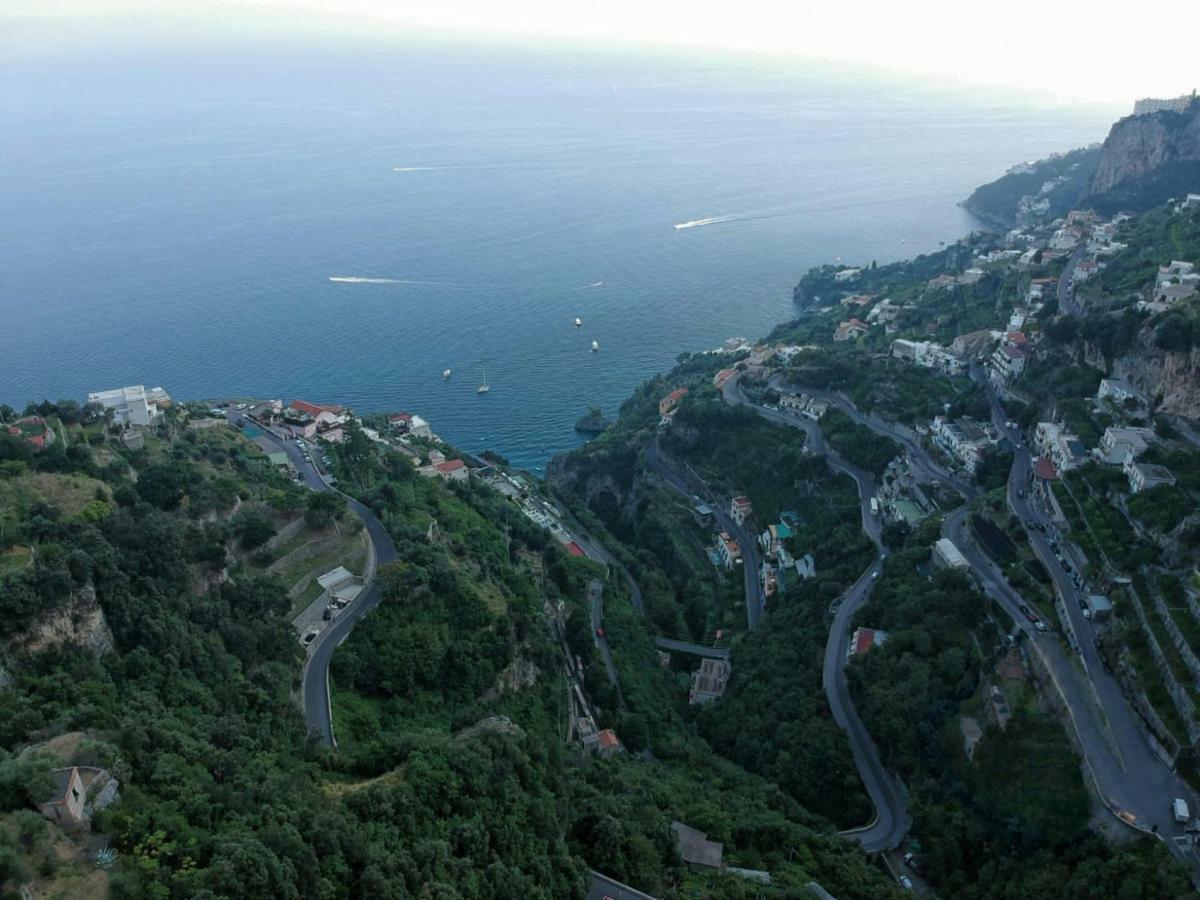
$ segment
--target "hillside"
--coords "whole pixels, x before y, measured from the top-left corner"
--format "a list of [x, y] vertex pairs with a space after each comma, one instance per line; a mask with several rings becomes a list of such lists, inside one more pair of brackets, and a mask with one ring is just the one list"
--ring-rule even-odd
[[1200, 100], [1195, 100], [1185, 113], [1166, 111], [1123, 118], [1114, 123], [1103, 144], [1079, 149], [1016, 167], [1000, 178], [978, 188], [963, 202], [964, 209], [993, 226], [1005, 229], [1053, 220], [1075, 207], [1091, 207], [1105, 215], [1121, 211], [1140, 212], [1196, 190], [1200, 184]]
[[[588, 622], [588, 581], [607, 578], [603, 565], [574, 556], [482, 477], [455, 484], [418, 476], [408, 456], [368, 440], [353, 423], [346, 444], [326, 447], [341, 485], [370, 505], [396, 544], [398, 559], [378, 568], [384, 600], [334, 653], [331, 704], [340, 746], [326, 751], [307, 733], [296, 698], [304, 652], [291, 616], [322, 567], [362, 564], [357, 519], [328, 493], [310, 493], [276, 467], [254, 441], [224, 424], [191, 430], [186, 406], [177, 406], [131, 450], [91, 411], [67, 402], [34, 407], [62, 438], [41, 450], [15, 435], [0, 435], [0, 894], [26, 885], [34, 896], [220, 898], [584, 897], [594, 868], [665, 898], [746, 896], [741, 880], [718, 871], [694, 872], [681, 865], [669, 823], [684, 820], [722, 842], [729, 863], [773, 873], [755, 896], [792, 896], [814, 879], [842, 896], [893, 897], [889, 881], [819, 815], [756, 771], [714, 755], [688, 722], [679, 672], [660, 668], [653, 647], [632, 621], [629, 592], [617, 578], [606, 583], [605, 622], [618, 649], [622, 692], [609, 683]], [[34, 809], [52, 792], [51, 768], [87, 763], [120, 779], [119, 795], [80, 832], [46, 822]], [[560, 615], [602, 727], [615, 728], [627, 753], [603, 759], [564, 741], [568, 683], [550, 609]], [[66, 762], [45, 750], [69, 738], [88, 752]], [[839, 805], [827, 799], [819, 812], [836, 817]], [[795, 775], [811, 785], [823, 769]]]

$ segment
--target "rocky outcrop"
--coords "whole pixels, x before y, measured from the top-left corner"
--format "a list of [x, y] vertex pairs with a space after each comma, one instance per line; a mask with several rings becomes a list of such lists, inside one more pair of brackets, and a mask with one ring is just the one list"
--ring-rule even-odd
[[10, 639], [6, 648], [9, 652], [32, 653], [60, 644], [75, 644], [83, 647], [98, 657], [113, 649], [113, 636], [97, 599], [94, 588], [90, 584], [73, 592], [66, 603], [57, 609], [46, 612], [34, 619], [27, 628]]
[[1184, 160], [1200, 160], [1200, 102], [1194, 102], [1187, 113], [1164, 112], [1148, 115], [1125, 117], [1114, 124], [1102, 146], [1100, 158], [1088, 188], [1088, 195], [1104, 194], [1129, 181], [1145, 178], [1168, 163]]
[[1129, 381], [1149, 400], [1159, 402], [1155, 411], [1192, 418], [1200, 417], [1200, 347], [1196, 347], [1187, 352], [1167, 352], [1153, 345], [1153, 329], [1147, 328], [1142, 332], [1133, 350], [1114, 361], [1112, 373]]
[[1114, 124], [1101, 148], [1100, 157], [1081, 202], [1104, 212], [1126, 209], [1135, 211], [1144, 210], [1195, 189], [1200, 179], [1200, 99], [1182, 113], [1166, 111], [1153, 114], [1125, 117]]

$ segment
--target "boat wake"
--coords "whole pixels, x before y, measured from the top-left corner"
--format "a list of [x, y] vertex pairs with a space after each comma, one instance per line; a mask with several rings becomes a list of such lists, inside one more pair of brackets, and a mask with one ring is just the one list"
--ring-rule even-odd
[[591, 289], [601, 287], [604, 285], [604, 282], [600, 281], [581, 286], [579, 290]]
[[699, 219], [673, 225], [676, 230], [681, 230], [727, 222], [735, 220], [740, 217], [733, 215], [724, 215]]
[[436, 166], [411, 166], [407, 167], [393, 167], [393, 171], [399, 173], [407, 173], [439, 170], [446, 167]]
[[433, 280], [386, 278], [386, 277], [342, 276], [329, 276], [328, 280], [335, 283], [352, 284], [399, 285], [437, 287], [473, 287], [477, 284], [469, 282], [456, 282]]

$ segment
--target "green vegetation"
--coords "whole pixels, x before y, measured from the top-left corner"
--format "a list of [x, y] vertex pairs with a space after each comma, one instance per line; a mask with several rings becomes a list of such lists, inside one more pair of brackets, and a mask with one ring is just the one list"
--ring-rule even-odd
[[1062, 179], [1045, 197], [1051, 205], [1045, 217], [1051, 219], [1065, 214], [1083, 194], [1100, 158], [1100, 148], [1096, 146], [1076, 150], [1039, 161], [1022, 170], [1011, 172], [992, 182], [976, 189], [963, 204], [972, 214], [1005, 228], [1011, 228], [1016, 223], [1019, 202], [1025, 195], [1039, 195], [1044, 184]]
[[[926, 560], [929, 534], [914, 534], [907, 549], [889, 558], [885, 575], [856, 620], [889, 631], [888, 642], [850, 664], [849, 675], [861, 715], [874, 734], [887, 763], [902, 774], [911, 791], [924, 875], [941, 894], [954, 897], [995, 898], [1046, 896], [1088, 898], [1095, 896], [1096, 876], [1105, 876], [1104, 894], [1135, 897], [1186, 896], [1190, 889], [1183, 870], [1165, 865], [1165, 849], [1150, 840], [1117, 850], [1107, 847], [1088, 830], [1089, 805], [1079, 763], [1061, 726], [1031, 703], [1020, 702], [1024, 686], [988, 672], [1002, 650], [999, 627], [987, 619], [987, 602], [959, 574], [938, 572], [929, 583], [915, 568]], [[959, 715], [980, 714], [977, 697], [982, 683], [1004, 685], [1014, 714], [1004, 730], [989, 725], [971, 758], [964, 754]]]
[[843, 458], [878, 477], [882, 475], [888, 463], [902, 452], [902, 448], [895, 441], [877, 434], [866, 426], [857, 424], [839, 409], [831, 408], [821, 419], [821, 428], [830, 447], [838, 452]]
[[982, 391], [966, 377], [953, 377], [888, 356], [864, 365], [861, 353], [837, 348], [820, 348], [797, 354], [787, 372], [787, 379], [798, 386], [843, 391], [860, 410], [877, 414], [887, 419], [910, 425], [927, 422], [937, 415], [945, 414], [948, 404], [952, 418], [970, 414], [986, 418], [987, 410]]

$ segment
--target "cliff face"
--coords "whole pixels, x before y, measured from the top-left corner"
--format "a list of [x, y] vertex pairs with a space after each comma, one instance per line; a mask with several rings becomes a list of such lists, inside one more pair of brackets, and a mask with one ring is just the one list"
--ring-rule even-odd
[[1174, 194], [1186, 191], [1200, 164], [1200, 101], [1194, 101], [1186, 113], [1164, 112], [1123, 118], [1114, 124], [1102, 146], [1099, 159], [1083, 200], [1099, 201], [1101, 206], [1121, 204], [1134, 208], [1144, 208], [1164, 201]]
[[1200, 347], [1193, 348], [1188, 352], [1167, 352], [1154, 346], [1152, 329], [1145, 329], [1131, 352], [1116, 359], [1113, 366], [1114, 374], [1129, 381], [1149, 400], [1162, 399], [1157, 411], [1191, 418], [1200, 417]]
[[90, 584], [71, 593], [69, 601], [61, 607], [43, 614], [33, 621], [26, 630], [16, 635], [9, 641], [8, 650], [16, 652], [36, 652], [55, 645], [67, 643], [78, 644], [98, 657], [113, 649], [113, 638], [103, 612], [98, 603], [94, 588]]

